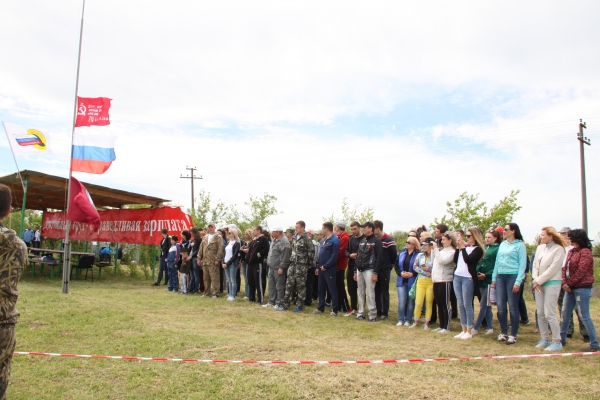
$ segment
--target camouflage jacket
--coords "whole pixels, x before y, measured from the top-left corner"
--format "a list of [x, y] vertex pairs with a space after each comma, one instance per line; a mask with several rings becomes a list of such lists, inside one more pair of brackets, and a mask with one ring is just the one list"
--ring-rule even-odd
[[223, 259], [224, 253], [224, 248], [223, 239], [220, 233], [216, 232], [209, 243], [207, 234], [203, 239], [198, 253], [197, 259], [202, 262], [202, 266], [214, 265], [215, 261], [220, 263]]
[[305, 232], [299, 238], [295, 235], [292, 242], [292, 250], [290, 259], [290, 263], [299, 265], [303, 265], [312, 266], [314, 262], [315, 248], [313, 242]]
[[15, 324], [20, 314], [15, 307], [18, 297], [17, 285], [23, 271], [26, 267], [28, 261], [26, 245], [17, 235], [14, 231], [7, 228], [0, 222], [0, 324]]

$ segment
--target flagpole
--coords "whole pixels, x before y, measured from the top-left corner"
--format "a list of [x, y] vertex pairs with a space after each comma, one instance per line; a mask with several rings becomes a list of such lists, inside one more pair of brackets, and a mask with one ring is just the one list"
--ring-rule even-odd
[[81, 54], [82, 38], [84, 20], [85, 0], [83, 0], [79, 42], [77, 66], [73, 118], [71, 144], [71, 152], [67, 193], [67, 204], [65, 212], [65, 241], [63, 263], [63, 280], [62, 291], [65, 295], [69, 293], [69, 287], [71, 262], [71, 246], [69, 238], [70, 226], [70, 222], [67, 217], [70, 204], [71, 186], [73, 151], [73, 140], [76, 120], [77, 116], [78, 90]]

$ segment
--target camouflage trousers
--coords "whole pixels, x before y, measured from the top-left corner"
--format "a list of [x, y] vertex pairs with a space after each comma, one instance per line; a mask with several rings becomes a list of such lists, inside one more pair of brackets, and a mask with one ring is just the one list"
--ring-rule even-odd
[[16, 343], [15, 330], [15, 325], [11, 324], [0, 325], [0, 399], [6, 399], [6, 391], [9, 383], [10, 373], [10, 366], [15, 348]]
[[300, 265], [291, 263], [288, 269], [284, 299], [282, 303], [285, 308], [289, 307], [292, 298], [297, 291], [297, 306], [304, 309], [304, 303], [306, 296], [306, 279], [309, 266], [307, 265]]

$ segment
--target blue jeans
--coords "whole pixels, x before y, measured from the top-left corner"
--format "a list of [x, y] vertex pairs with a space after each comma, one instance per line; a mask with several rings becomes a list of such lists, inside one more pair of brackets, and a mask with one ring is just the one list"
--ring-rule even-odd
[[162, 279], [163, 273], [165, 274], [165, 284], [167, 284], [169, 280], [169, 273], [168, 271], [166, 257], [160, 257], [158, 278], [156, 282], [159, 285]]
[[402, 286], [397, 286], [398, 302], [398, 322], [410, 322], [413, 318], [415, 303], [414, 299], [412, 299], [408, 296], [410, 289], [407, 278], [405, 279]]
[[488, 305], [488, 284], [484, 287], [479, 287], [481, 299], [480, 304], [480, 309], [478, 317], [475, 324], [473, 328], [477, 331], [485, 318], [487, 325], [487, 329], [493, 329], [492, 324], [492, 307]]
[[520, 293], [512, 293], [513, 288], [518, 274], [498, 274], [496, 280], [496, 290], [498, 314], [502, 334], [506, 335], [508, 331], [508, 313], [510, 313], [511, 327], [511, 336], [517, 337], [520, 321], [519, 305]]
[[176, 268], [174, 262], [171, 266], [170, 262], [168, 266], [169, 278], [169, 284], [168, 289], [174, 291], [178, 291], [178, 285], [179, 281], [178, 276], [178, 272]]
[[237, 281], [236, 277], [237, 271], [237, 264], [233, 264], [225, 268], [225, 273], [226, 277], [229, 296], [234, 298], [236, 297], [237, 289]]
[[201, 268], [200, 267], [197, 263], [197, 259], [195, 257], [191, 260], [193, 261], [192, 266], [192, 268], [190, 272], [191, 279], [190, 290], [191, 293], [197, 293], [199, 292], [200, 282], [201, 277], [200, 276], [200, 272]]
[[566, 345], [567, 333], [572, 315], [575, 308], [579, 311], [580, 320], [586, 328], [590, 341], [590, 346], [594, 348], [599, 348], [598, 337], [592, 320], [590, 316], [590, 300], [592, 292], [592, 288], [574, 288], [571, 293], [564, 292], [562, 313], [561, 332], [561, 341]]
[[460, 322], [462, 327], [471, 328], [473, 327], [474, 314], [473, 307], [474, 285], [472, 278], [467, 278], [455, 274], [453, 282], [454, 290], [457, 300], [460, 312]]
[[247, 275], [248, 264], [247, 263], [243, 263], [242, 266], [242, 273], [244, 278], [245, 286], [245, 297], [249, 297], [249, 292], [250, 292]]

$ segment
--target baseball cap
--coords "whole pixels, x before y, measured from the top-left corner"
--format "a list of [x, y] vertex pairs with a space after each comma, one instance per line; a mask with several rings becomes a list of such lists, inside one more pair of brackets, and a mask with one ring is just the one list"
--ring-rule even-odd
[[323, 234], [322, 230], [320, 229], [318, 230], [316, 230], [315, 233], [316, 234], [318, 235]]
[[283, 232], [284, 230], [282, 226], [276, 226], [274, 227], [273, 227], [271, 231], [274, 232]]
[[213, 222], [209, 222], [207, 225], [207, 227], [210, 226], [216, 227], [216, 224]]
[[368, 221], [363, 224], [359, 226], [362, 228], [364, 228], [368, 226], [369, 227], [373, 229], [375, 228], [374, 223], [370, 221]]
[[335, 224], [336, 227], [337, 225], [340, 229], [345, 230], [347, 226], [347, 223], [344, 221], [337, 221]]
[[563, 227], [559, 232], [559, 233], [564, 234], [568, 233], [571, 229], [570, 227]]

